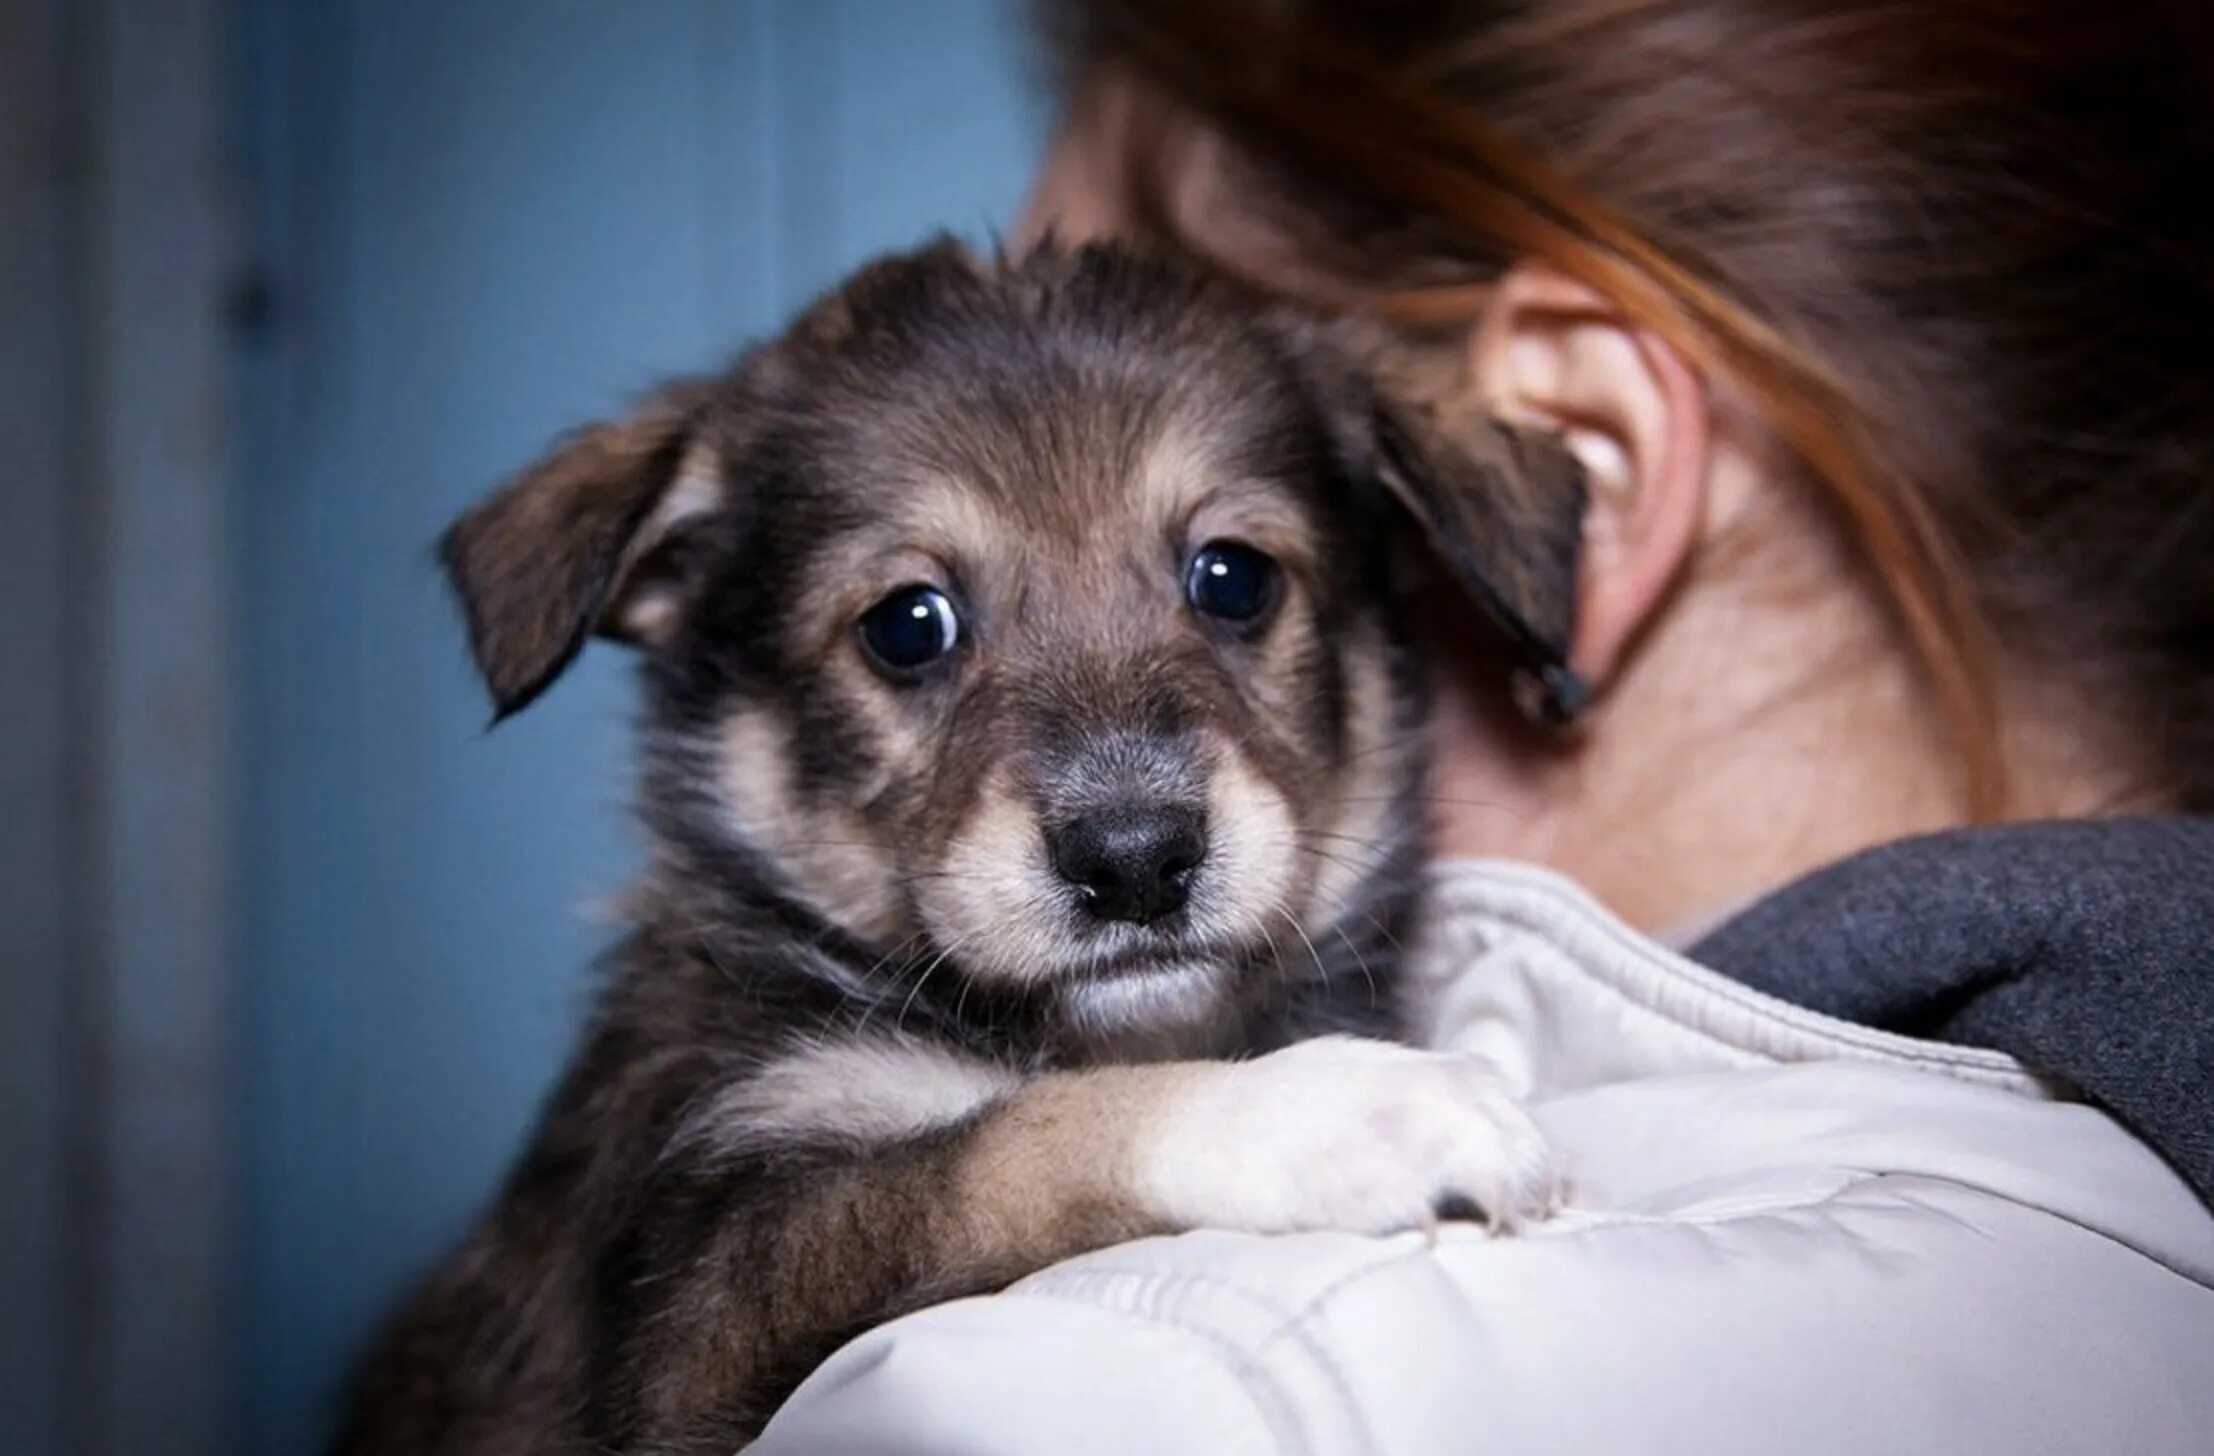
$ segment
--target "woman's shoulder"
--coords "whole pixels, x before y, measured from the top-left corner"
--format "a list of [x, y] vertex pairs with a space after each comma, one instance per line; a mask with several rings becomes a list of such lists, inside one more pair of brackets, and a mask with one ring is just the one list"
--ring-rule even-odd
[[1413, 967], [1428, 1040], [1488, 1055], [1531, 1104], [1572, 1179], [1569, 1211], [1510, 1238], [1458, 1227], [1382, 1240], [1323, 1234], [1270, 1238], [1204, 1233], [1127, 1245], [1045, 1271], [1000, 1296], [930, 1310], [862, 1337], [807, 1382], [758, 1451], [1579, 1451], [1840, 1452], [1987, 1449], [2202, 1451], [2214, 1437], [2214, 1389], [2203, 1380], [2203, 1351], [2214, 1346], [2214, 1218], [2172, 1164], [2112, 1117], [1995, 1049], [1954, 1045], [1836, 1018], [1757, 988], [1630, 931], [1569, 882], [1520, 865], [1465, 865], [1443, 871], [1433, 935]]
[[929, 1311], [864, 1336], [803, 1386], [758, 1451], [1581, 1451], [1838, 1452], [1994, 1449], [2201, 1451], [2214, 1433], [2214, 1389], [2203, 1382], [2203, 1352], [2214, 1345], [2214, 1221], [2166, 1165], [2096, 1109], [1898, 1065], [1808, 1061], [1627, 1078], [1546, 1099], [1537, 1110], [1577, 1182], [1569, 1212], [1510, 1238], [1458, 1227], [1379, 1240], [1324, 1234], [1271, 1238], [1204, 1233], [1127, 1245], [1045, 1271], [1002, 1295]]

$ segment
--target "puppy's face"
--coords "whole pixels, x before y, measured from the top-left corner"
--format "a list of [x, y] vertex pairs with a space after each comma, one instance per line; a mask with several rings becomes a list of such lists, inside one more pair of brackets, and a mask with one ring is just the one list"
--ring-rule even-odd
[[1047, 988], [1077, 1023], [1106, 1026], [1200, 1015], [1274, 939], [1322, 934], [1401, 826], [1412, 736], [1384, 651], [1382, 553], [1298, 396], [1260, 360], [1227, 356], [1220, 341], [1155, 340], [1141, 351], [1010, 317], [959, 339], [935, 333], [913, 359], [841, 385], [798, 370], [806, 409], [753, 442], [753, 465], [713, 469], [779, 523], [705, 579], [667, 675], [685, 734], [712, 738], [711, 781], [731, 826], [779, 868], [799, 895], [854, 932], [889, 949], [911, 939], [958, 974], [986, 983]]
[[[871, 269], [725, 378], [682, 388], [627, 422], [588, 433], [459, 527], [447, 546], [497, 695], [528, 697], [559, 664], [504, 665], [477, 580], [530, 572], [521, 538], [598, 537], [602, 556], [598, 625], [649, 647], [650, 806], [695, 857], [728, 855], [882, 954], [884, 971], [1032, 993], [1083, 1032], [1144, 1031], [1205, 1020], [1235, 997], [1239, 981], [1332, 934], [1413, 834], [1416, 723], [1396, 645], [1394, 559], [1408, 516], [1362, 457], [1371, 421], [1294, 335], [1240, 315], [1234, 298], [1173, 272], [1097, 251], [992, 268], [944, 247]], [[659, 482], [581, 501], [571, 477], [604, 477], [613, 465]], [[542, 657], [562, 611], [544, 606], [508, 617], [538, 631]]]

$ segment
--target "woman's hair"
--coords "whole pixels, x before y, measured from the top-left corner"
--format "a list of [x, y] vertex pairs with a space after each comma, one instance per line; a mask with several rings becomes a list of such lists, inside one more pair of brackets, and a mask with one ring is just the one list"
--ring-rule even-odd
[[1218, 262], [1332, 304], [1433, 324], [1472, 319], [1486, 285], [1512, 259], [1533, 256], [1602, 290], [1694, 362], [1746, 395], [1873, 567], [1947, 714], [1978, 814], [2005, 812], [2006, 790], [1996, 702], [2002, 680], [2036, 679], [2121, 726], [2155, 794], [2185, 808], [2214, 809], [2214, 199], [2214, 73], [2196, 0], [1201, 0], [1078, 0], [1051, 21], [1069, 106], [1081, 113], [1111, 75], [1128, 96], [1113, 129], [1125, 199], [1147, 231], [1205, 250], [1167, 198], [1180, 117], [1227, 141], [1245, 206], [1265, 215], [1283, 268], [1213, 250]]

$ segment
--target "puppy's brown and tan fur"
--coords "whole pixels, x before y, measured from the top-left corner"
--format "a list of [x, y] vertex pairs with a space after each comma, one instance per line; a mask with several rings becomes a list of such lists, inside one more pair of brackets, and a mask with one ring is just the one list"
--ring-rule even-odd
[[596, 630], [644, 649], [643, 812], [654, 854], [582, 1046], [482, 1227], [415, 1299], [362, 1372], [344, 1449], [387, 1453], [733, 1450], [809, 1367], [856, 1330], [927, 1302], [993, 1288], [1078, 1251], [1183, 1227], [1392, 1229], [1458, 1204], [1506, 1221], [1544, 1199], [1543, 1152], [1477, 1067], [1335, 1032], [1392, 1030], [1392, 963], [1418, 903], [1421, 693], [1404, 642], [1419, 544], [1480, 599], [1533, 666], [1565, 641], [1579, 499], [1565, 460], [1488, 426], [1448, 439], [1413, 400], [1378, 390], [1339, 336], [1176, 267], [1097, 248], [995, 264], [944, 244], [875, 265], [723, 375], [668, 387], [628, 418], [584, 430], [456, 525], [445, 550], [499, 712], [524, 707]]

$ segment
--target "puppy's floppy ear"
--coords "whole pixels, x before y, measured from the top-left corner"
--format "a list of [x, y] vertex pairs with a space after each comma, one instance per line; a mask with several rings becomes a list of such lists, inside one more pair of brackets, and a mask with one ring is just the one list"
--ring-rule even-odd
[[722, 504], [720, 461], [700, 437], [700, 418], [715, 386], [709, 381], [685, 381], [662, 388], [626, 417], [580, 428], [451, 526], [440, 542], [439, 555], [466, 616], [472, 652], [501, 719], [527, 705], [563, 671], [591, 632], [634, 642], [656, 642], [673, 629], [688, 584], [684, 549], [687, 530]]
[[1529, 707], [1540, 716], [1568, 720], [1581, 711], [1586, 691], [1568, 665], [1575, 637], [1580, 547], [1588, 492], [1582, 466], [1559, 439], [1477, 413], [1448, 427], [1429, 408], [1377, 399], [1371, 422], [1377, 480], [1400, 505], [1459, 588], [1498, 625], [1521, 660], [1516, 664], [1539, 691]]
[[1346, 320], [1322, 321], [1294, 320], [1286, 334], [1350, 470], [1380, 487], [1399, 509], [1431, 557], [1500, 630], [1524, 682], [1540, 689], [1534, 707], [1545, 716], [1571, 719], [1582, 706], [1585, 691], [1568, 666], [1575, 635], [1580, 551], [1587, 496], [1583, 467], [1562, 443], [1541, 432], [1514, 427], [1477, 409], [1457, 369], [1397, 343], [1375, 327]]

